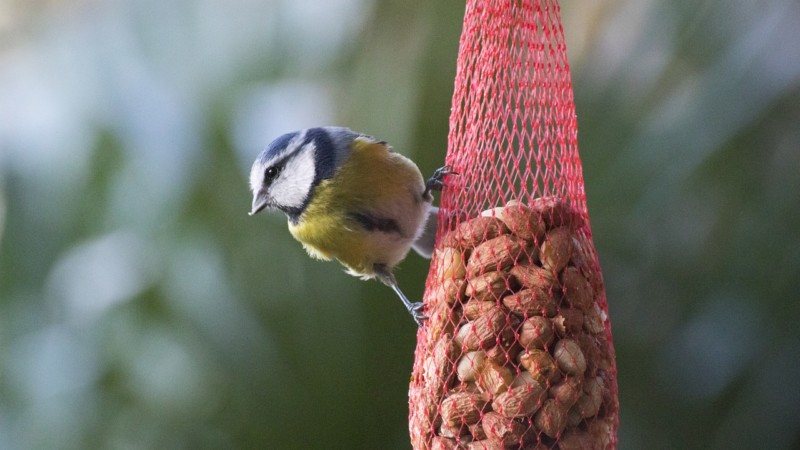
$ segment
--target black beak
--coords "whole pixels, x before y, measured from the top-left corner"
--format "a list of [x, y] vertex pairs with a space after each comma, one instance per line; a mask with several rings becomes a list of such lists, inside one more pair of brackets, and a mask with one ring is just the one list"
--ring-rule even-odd
[[255, 194], [253, 201], [251, 210], [249, 213], [250, 217], [256, 214], [270, 206], [270, 200], [266, 193], [262, 190]]

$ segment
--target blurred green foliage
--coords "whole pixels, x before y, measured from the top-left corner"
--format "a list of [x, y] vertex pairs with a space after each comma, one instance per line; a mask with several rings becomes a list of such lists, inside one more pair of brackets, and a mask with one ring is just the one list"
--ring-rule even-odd
[[[288, 233], [281, 216], [248, 217], [247, 169], [257, 152], [279, 133], [310, 125], [340, 124], [384, 138], [430, 173], [443, 160], [463, 3], [389, 0], [82, 1], [58, 2], [5, 0], [0, 6], [0, 448], [143, 448], [408, 448], [406, 396], [414, 349], [415, 327], [387, 288], [344, 275], [338, 265], [310, 260]], [[581, 152], [594, 236], [605, 274], [618, 362], [621, 409], [620, 448], [796, 448], [800, 443], [800, 339], [795, 281], [800, 277], [800, 103], [799, 5], [792, 0], [671, 2], [612, 0], [591, 3], [563, 1], [562, 11], [575, 88]], [[398, 274], [405, 291], [420, 298], [427, 272], [426, 262], [411, 255]]]

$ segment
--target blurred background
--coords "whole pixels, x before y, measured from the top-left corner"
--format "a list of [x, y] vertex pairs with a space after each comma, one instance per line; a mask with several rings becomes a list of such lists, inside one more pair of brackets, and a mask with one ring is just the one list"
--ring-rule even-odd
[[[407, 395], [416, 328], [388, 288], [346, 276], [338, 265], [310, 260], [278, 214], [249, 217], [248, 167], [256, 155], [277, 134], [310, 125], [340, 124], [384, 138], [430, 173], [443, 162], [463, 3], [397, 0], [61, 0], [0, 0], [0, 449], [166, 448], [409, 449]], [[562, 13], [576, 94], [580, 147], [594, 237], [604, 271], [618, 361], [621, 411], [620, 449], [800, 448], [800, 295], [800, 4], [794, 0], [562, 1]], [[411, 297], [422, 297], [427, 263], [412, 254], [397, 275]]]

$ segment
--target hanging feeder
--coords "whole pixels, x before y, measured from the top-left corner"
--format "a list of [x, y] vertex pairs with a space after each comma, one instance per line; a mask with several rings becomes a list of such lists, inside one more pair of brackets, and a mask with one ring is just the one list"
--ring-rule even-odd
[[468, 0], [458, 56], [446, 162], [460, 175], [450, 177], [442, 195], [436, 244], [424, 298], [429, 322], [419, 331], [410, 392], [410, 434], [414, 449], [616, 449], [618, 410], [615, 358], [603, 280], [591, 233], [580, 160], [577, 147], [577, 121], [558, 3], [554, 0]]

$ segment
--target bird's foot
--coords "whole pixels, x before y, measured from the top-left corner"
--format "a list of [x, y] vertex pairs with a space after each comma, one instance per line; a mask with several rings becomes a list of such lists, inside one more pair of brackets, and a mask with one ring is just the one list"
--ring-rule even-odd
[[424, 314], [424, 306], [422, 302], [418, 302], [412, 303], [399, 288], [395, 278], [391, 271], [387, 269], [386, 265], [382, 264], [376, 264], [374, 267], [376, 275], [380, 281], [392, 288], [399, 297], [405, 307], [419, 327], [423, 327], [423, 322], [427, 319]]
[[408, 310], [412, 317], [419, 327], [422, 327], [427, 318], [424, 314], [423, 310], [424, 306], [422, 302], [417, 302], [415, 303], [411, 303]]
[[444, 177], [447, 175], [457, 175], [457, 172], [452, 171], [450, 166], [447, 165], [435, 170], [433, 174], [427, 181], [425, 187], [424, 196], [427, 196], [432, 190], [441, 191], [444, 185]]

